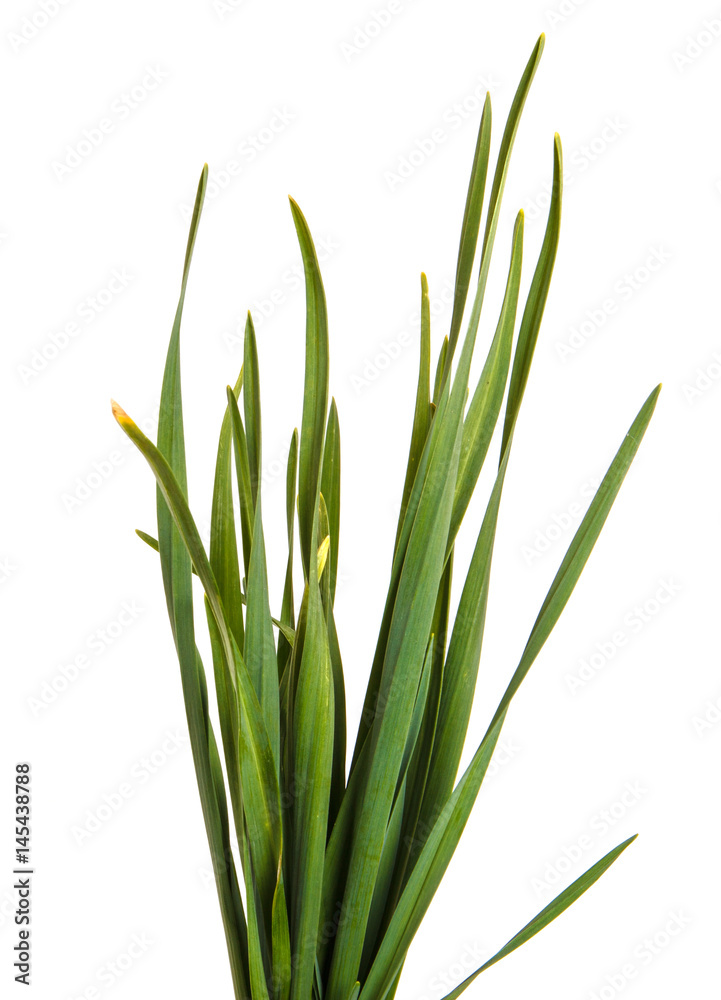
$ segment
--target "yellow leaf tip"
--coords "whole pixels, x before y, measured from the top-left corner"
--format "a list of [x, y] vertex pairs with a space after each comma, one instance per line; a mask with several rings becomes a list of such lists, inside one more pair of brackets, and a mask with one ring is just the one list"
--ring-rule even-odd
[[126, 423], [131, 423], [131, 420], [124, 410], [115, 400], [111, 399], [112, 412], [115, 419], [122, 425]]

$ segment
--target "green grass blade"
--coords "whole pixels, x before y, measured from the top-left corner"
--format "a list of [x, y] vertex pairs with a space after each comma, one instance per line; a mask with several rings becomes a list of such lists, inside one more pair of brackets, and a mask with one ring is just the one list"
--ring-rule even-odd
[[[157, 494], [158, 546], [169, 615], [179, 661], [193, 758], [229, 954], [234, 988], [237, 998], [248, 996], [247, 953], [243, 952], [243, 935], [244, 921], [234, 868], [228, 862], [228, 844], [223, 832], [227, 829], [227, 808], [224, 797], [219, 799], [218, 774], [213, 765], [217, 750], [208, 713], [205, 674], [195, 644], [193, 620], [191, 562], [178, 533], [161, 490]], [[187, 487], [180, 373], [179, 336], [188, 278], [208, 177], [207, 164], [202, 171], [190, 226], [179, 299], [168, 348], [162, 386], [158, 430], [158, 451], [175, 474], [178, 491], [183, 498], [187, 495]]]
[[422, 272], [421, 280], [420, 361], [410, 448], [399, 516], [394, 551], [397, 550], [406, 509], [430, 426], [431, 418], [430, 383], [430, 302], [426, 275]]
[[523, 238], [523, 212], [517, 217], [514, 229], [511, 258], [504, 298], [495, 334], [482, 372], [465, 418], [460, 460], [449, 539], [449, 550], [452, 546], [478, 480], [496, 424], [502, 403], [509, 370], [521, 274]]
[[404, 812], [402, 842], [394, 875], [386, 920], [390, 918], [409, 873], [414, 859], [413, 847], [418, 841], [418, 827], [422, 822], [421, 815], [431, 759], [436, 738], [439, 706], [444, 683], [444, 664], [446, 652], [453, 566], [452, 553], [446, 564], [438, 596], [432, 628], [434, 637], [430, 664], [429, 687], [422, 721], [407, 780], [406, 807]]
[[441, 346], [435, 372], [434, 381], [434, 388], [431, 409], [431, 416], [435, 414], [435, 409], [439, 405], [442, 387], [442, 380], [447, 358], [449, 345], [448, 337], [446, 336]]
[[[290, 647], [294, 644], [295, 630], [278, 619], [272, 617], [273, 624], [278, 628], [280, 633], [287, 641]], [[147, 533], [137, 528], [135, 534], [157, 553], [159, 550], [159, 546], [157, 540]], [[246, 596], [241, 592], [240, 597], [241, 604], [246, 604]], [[197, 576], [195, 568], [193, 566], [192, 573]]]
[[[244, 642], [244, 628], [239, 567], [233, 503], [231, 457], [232, 443], [230, 406], [228, 406], [223, 417], [218, 448], [211, 514], [209, 561], [215, 577], [231, 630], [241, 648]], [[242, 381], [242, 372], [232, 391], [236, 399], [240, 391]]]
[[312, 526], [317, 510], [328, 397], [329, 364], [328, 359], [328, 326], [326, 300], [316, 252], [307, 222], [296, 202], [291, 198], [290, 203], [303, 261], [306, 286], [306, 351], [304, 397], [300, 441], [299, 464], [299, 532], [304, 574], [308, 578], [312, 549]]
[[289, 1000], [292, 971], [292, 962], [289, 925], [281, 863], [279, 867], [278, 880], [273, 901], [272, 916], [272, 983], [274, 1000]]
[[[172, 329], [164, 370], [159, 413], [157, 447], [169, 462], [183, 494], [187, 496], [187, 484], [180, 371], [179, 337], [190, 266], [195, 245], [208, 179], [207, 163], [203, 168], [199, 182], [188, 237], [181, 284], [181, 290]], [[162, 572], [170, 619], [174, 624], [175, 614], [173, 607], [172, 568], [174, 555], [179, 549], [172, 520], [160, 492], [157, 492], [158, 540]]]
[[291, 1000], [306, 1000], [310, 996], [315, 973], [317, 937], [321, 905], [333, 752], [333, 683], [325, 622], [316, 572], [312, 565], [308, 586], [307, 621], [294, 707], [294, 734], [293, 779], [297, 792], [293, 804], [294, 826], [292, 870], [294, 881], [291, 897], [291, 927], [294, 967], [291, 988]]
[[567, 909], [599, 879], [635, 839], [637, 835], [634, 835], [613, 849], [561, 893], [487, 962], [469, 976], [442, 1000], [454, 1000], [484, 971], [514, 951], [538, 933]]
[[242, 836], [241, 849], [243, 854], [248, 918], [248, 939], [249, 967], [251, 990], [250, 996], [255, 1000], [269, 1000], [268, 975], [270, 968], [270, 959], [259, 891], [248, 837]]
[[661, 386], [659, 385], [650, 393], [633, 422], [609, 468], [570, 544], [537, 618], [517, 668], [495, 714], [494, 722], [503, 715], [566, 605], [596, 542], [648, 426], [657, 401]]
[[[522, 112], [539, 63], [545, 42], [543, 33], [539, 38], [523, 73], [515, 94], [506, 123], [499, 151], [490, 195], [483, 241], [475, 305], [479, 314], [483, 302], [500, 213], [502, 197], [505, 186], [511, 155]], [[454, 344], [449, 343], [449, 348], [444, 363], [442, 381], [449, 376], [454, 353]]]
[[[240, 652], [228, 625], [214, 576], [186, 500], [166, 460], [126, 413], [114, 402], [113, 409], [116, 420], [150, 465], [188, 556], [194, 564], [204, 589], [212, 614], [210, 621], [215, 629], [225, 657], [234, 674], [240, 706], [240, 757], [241, 783], [254, 865], [258, 873], [258, 883], [266, 918], [270, 918], [279, 855], [281, 847], [279, 790], [271, 745], [255, 690]], [[190, 572], [188, 564], [187, 579], [190, 586]]]
[[353, 837], [354, 827], [366, 785], [371, 760], [370, 743], [365, 743], [361, 751], [356, 766], [351, 773], [333, 826], [326, 851], [323, 879], [323, 893], [320, 923], [321, 932], [319, 936], [319, 959], [323, 975], [327, 976], [340, 918], [342, 897], [347, 874], [347, 864]]
[[[349, 919], [340, 926], [331, 964], [328, 987], [331, 998], [349, 992], [358, 977], [365, 928], [394, 794], [443, 569], [462, 431], [462, 414], [475, 335], [473, 328], [465, 340], [458, 371], [447, 406], [440, 407], [427, 446], [431, 456], [410, 532], [389, 631], [371, 737], [373, 741], [371, 763], [362, 806], [355, 830], [344, 897]], [[399, 557], [404, 545], [402, 536]]]
[[521, 322], [517, 347], [515, 352], [504, 425], [501, 452], [502, 456], [515, 426], [527, 380], [547, 297], [556, 256], [560, 231], [563, 173], [562, 152], [560, 138], [557, 133], [554, 138], [554, 157], [552, 190], [548, 219], [543, 242]]
[[361, 990], [361, 1000], [384, 1000], [399, 972], [411, 942], [425, 914], [458, 843], [489, 765], [503, 722], [502, 718], [485, 737], [452, 795], [439, 814], [429, 835], [425, 840], [415, 865], [381, 940], [375, 959]]
[[[451, 444], [451, 437], [461, 429], [471, 363], [480, 317], [480, 298], [477, 292], [452, 391], [450, 381], [446, 380], [421, 454], [406, 508], [401, 514], [402, 523], [395, 550], [390, 583], [370, 677], [368, 684], [351, 766], [352, 771], [375, 718], [377, 706], [385, 703], [385, 693], [382, 689], [387, 651], [411, 538], [423, 503], [435, 503], [436, 499], [428, 500], [430, 493], [437, 498], [442, 483], [446, 485], [451, 476], [454, 484], [457, 476], [457, 459], [451, 454], [456, 444]], [[417, 544], [422, 547], [426, 544], [417, 540]], [[430, 634], [430, 621], [426, 635]], [[444, 555], [444, 564], [447, 559], [447, 551]], [[421, 533], [428, 529], [421, 527]]]
[[483, 108], [465, 206], [458, 256], [454, 293], [453, 309], [449, 337], [449, 356], [453, 357], [460, 332], [476, 250], [489, 161], [491, 133], [491, 107], [490, 96], [487, 92]]
[[253, 539], [247, 578], [247, 606], [245, 643], [243, 649], [243, 657], [258, 697], [278, 774], [280, 763], [280, 726], [278, 668], [269, 599], [265, 543], [262, 522], [260, 479], [262, 463], [262, 439], [260, 405], [260, 386], [256, 340], [252, 322], [248, 316], [245, 339], [243, 393], [247, 430], [248, 455], [254, 510]]
[[242, 539], [245, 577], [248, 578], [254, 530], [254, 517], [255, 505], [252, 488], [247, 439], [236, 397], [229, 385], [226, 390], [231, 417], [231, 431], [233, 441], [240, 512], [241, 535]]
[[405, 801], [406, 783], [403, 779], [394, 805], [384, 841], [380, 864], [371, 905], [361, 961], [361, 978], [365, 978], [375, 953], [376, 946], [390, 892], [401, 839]]
[[247, 313], [244, 342], [243, 383], [243, 397], [251, 493], [254, 509], [256, 506], [262, 472], [262, 446], [259, 373], [256, 338], [251, 315]]
[[[455, 618], [446, 660], [434, 739], [418, 827], [419, 832], [430, 829], [435, 817], [451, 795], [467, 734], [480, 659], [490, 578], [491, 561], [501, 498], [509, 454], [507, 450], [497, 476], [471, 560]], [[423, 843], [423, 837], [415, 831], [412, 839], [413, 853], [409, 865], [410, 869]]]
[[416, 748], [425, 715], [435, 654], [436, 644], [435, 635], [431, 634], [420, 678], [414, 706], [398, 777], [396, 795], [400, 794], [400, 786], [406, 779], [407, 771]]
[[[209, 767], [215, 798], [216, 809], [210, 808], [209, 812], [212, 817], [213, 839], [214, 846], [211, 850], [214, 871], [220, 899], [220, 904], [236, 999], [248, 997], [249, 983], [249, 963], [247, 925], [239, 889], [236, 869], [230, 840], [227, 805], [223, 775], [217, 746], [212, 727], [208, 724]], [[203, 673], [202, 663], [196, 649], [199, 675]]]
[[335, 822], [346, 789], [346, 764], [347, 742], [345, 684], [340, 648], [333, 610], [330, 606], [327, 623], [327, 631], [334, 692], [334, 725], [331, 797], [329, 811], [329, 832]]
[[325, 502], [328, 516], [328, 531], [330, 538], [330, 551], [329, 582], [331, 605], [334, 603], [337, 580], [339, 548], [340, 508], [340, 481], [341, 469], [340, 432], [335, 399], [332, 399], [328, 417], [322, 468], [321, 489]]
[[539, 64], [545, 43], [545, 35], [541, 34], [528, 61], [518, 85], [507, 119], [498, 154], [490, 196], [482, 247], [479, 277], [479, 284], [485, 287], [489, 267], [500, 213], [501, 203], [507, 177], [510, 159], [524, 106]]
[[243, 657], [259, 700], [277, 771], [280, 759], [280, 725], [278, 667], [269, 602], [265, 545], [263, 534], [260, 496], [258, 496], [254, 520], [254, 536], [247, 585], [247, 606], [245, 643]]
[[[244, 642], [244, 628], [231, 479], [231, 427], [230, 410], [226, 407], [219, 439], [212, 504], [209, 559], [228, 618], [229, 626], [239, 645]], [[211, 645], [220, 727], [231, 801], [237, 831], [242, 822], [242, 811], [240, 785], [238, 738], [239, 720], [234, 681], [220, 644], [214, 640], [211, 631]], [[212, 612], [206, 598], [206, 615], [211, 616]], [[238, 394], [241, 384], [240, 377], [233, 391]]]
[[[298, 432], [296, 428], [291, 438], [288, 457], [286, 481], [286, 511], [288, 554], [280, 619], [284, 627], [294, 630], [295, 622], [293, 583], [293, 566], [294, 534], [296, 495], [298, 450]], [[279, 675], [282, 676], [289, 659], [293, 642], [282, 632], [279, 636], [277, 652]]]
[[234, 678], [230, 675], [217, 631], [215, 628], [209, 603], [205, 597], [204, 602], [210, 635], [211, 650], [221, 735], [236, 833], [239, 838], [243, 822], [243, 816], [240, 777], [240, 754], [238, 742], [238, 736], [240, 724]]

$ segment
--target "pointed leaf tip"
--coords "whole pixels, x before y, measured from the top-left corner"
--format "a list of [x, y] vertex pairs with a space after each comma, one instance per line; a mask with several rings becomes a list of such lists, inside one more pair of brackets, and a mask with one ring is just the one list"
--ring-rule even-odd
[[124, 410], [115, 400], [111, 399], [111, 406], [113, 415], [117, 422], [122, 425], [129, 423], [132, 423], [131, 419]]

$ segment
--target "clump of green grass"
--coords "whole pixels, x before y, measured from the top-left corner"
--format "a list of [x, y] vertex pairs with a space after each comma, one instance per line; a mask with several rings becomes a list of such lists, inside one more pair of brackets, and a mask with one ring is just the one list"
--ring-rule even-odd
[[[287, 567], [278, 618], [271, 616], [262, 515], [260, 382], [254, 327], [248, 315], [242, 371], [228, 395], [217, 451], [209, 551], [205, 549], [188, 506], [178, 336], [189, 270], [207, 181], [207, 167], [200, 179], [163, 381], [157, 445], [114, 403], [115, 418], [149, 463], [157, 481], [157, 539], [137, 533], [159, 551], [167, 607], [178, 657], [192, 750], [237, 998], [260, 1000], [386, 1000], [394, 995], [410, 944], [454, 853], [488, 768], [512, 699], [555, 625], [587, 561], [651, 418], [660, 386], [649, 395], [629, 429], [563, 559], [510, 682], [467, 769], [457, 778], [478, 673], [498, 511], [515, 430], [546, 301], [559, 237], [562, 178], [561, 140], [554, 139], [552, 194], [544, 240], [514, 338], [521, 276], [523, 213], [516, 218], [503, 304], [480, 378], [469, 397], [469, 377], [509, 161], [520, 116], [544, 46], [541, 36], [523, 73], [508, 116], [490, 188], [477, 277], [473, 279], [489, 161], [492, 116], [489, 97], [483, 110], [462, 224], [451, 323], [431, 379], [430, 311], [426, 279], [422, 275], [420, 361], [413, 427], [387, 597], [350, 768], [346, 774], [346, 716], [342, 661], [334, 614], [340, 530], [340, 433], [335, 401], [328, 405], [328, 327], [325, 296], [314, 245], [305, 218], [293, 200], [290, 205], [304, 263], [307, 305], [305, 380], [301, 430], [292, 434], [287, 474]], [[449, 621], [454, 544], [506, 399], [498, 467], [452, 626]], [[448, 995], [453, 1000], [484, 970], [515, 950], [566, 909], [610, 867], [634, 837], [609, 852], [560, 894], [491, 958]], [[194, 573], [204, 592], [221, 738], [218, 744], [211, 722], [206, 676], [194, 635]], [[296, 540], [304, 581], [302, 595], [293, 594]], [[469, 288], [475, 291], [463, 339], [461, 333]]]

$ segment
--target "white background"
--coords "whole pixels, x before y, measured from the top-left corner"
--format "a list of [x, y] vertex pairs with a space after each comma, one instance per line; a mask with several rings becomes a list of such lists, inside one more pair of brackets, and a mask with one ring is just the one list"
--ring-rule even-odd
[[[188, 207], [205, 159], [212, 179], [191, 275], [182, 344], [191, 503], [201, 523], [208, 514], [218, 425], [242, 356], [237, 330], [250, 306], [258, 329], [264, 408], [265, 519], [273, 598], [279, 606], [286, 555], [281, 466], [302, 406], [303, 296], [288, 271], [300, 260], [286, 194], [296, 197], [327, 257], [323, 265], [331, 328], [331, 390], [337, 400], [344, 446], [338, 621], [354, 731], [383, 603], [410, 431], [417, 362], [419, 272], [427, 271], [434, 305], [434, 356], [451, 319], [443, 288], [451, 278], [483, 92], [492, 91], [494, 156], [516, 84], [539, 32], [548, 39], [514, 149], [482, 328], [477, 371], [495, 326], [516, 210], [527, 210], [523, 295], [542, 239], [554, 130], [562, 135], [567, 173], [560, 251], [506, 485], [469, 751], [485, 729], [591, 491], [651, 387], [665, 382], [655, 418], [578, 589], [511, 710], [503, 749], [405, 967], [401, 1000], [437, 1000], [534, 914], [594, 860], [635, 831], [642, 835], [604, 879], [553, 926], [476, 982], [468, 996], [560, 1000], [717, 996], [721, 723], [718, 650], [721, 362], [717, 288], [719, 279], [721, 7], [698, 2], [532, 0], [491, 4], [430, 0], [299, 3], [71, 0], [61, 5], [11, 1], [2, 7], [0, 269], [2, 284], [0, 599], [2, 626], [0, 909], [1, 995], [26, 995], [12, 980], [12, 784], [15, 760], [32, 761], [34, 782], [34, 994], [38, 999], [232, 996], [185, 725], [184, 712], [157, 562], [132, 529], [154, 530], [153, 478], [111, 420], [110, 396], [151, 428], [184, 257]], [[471, 553], [489, 480], [484, 476], [458, 544], [458, 579]], [[125, 783], [132, 794], [111, 818], [79, 843], [78, 829]], [[107, 119], [111, 127], [77, 166], [68, 151]], [[106, 963], [122, 959], [136, 934], [145, 950], [117, 980]], [[392, 176], [413, 150], [411, 175], [396, 184]], [[583, 662], [596, 653], [589, 680], [573, 685]], [[262, 148], [250, 161], [251, 136]]]

